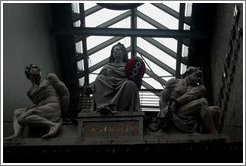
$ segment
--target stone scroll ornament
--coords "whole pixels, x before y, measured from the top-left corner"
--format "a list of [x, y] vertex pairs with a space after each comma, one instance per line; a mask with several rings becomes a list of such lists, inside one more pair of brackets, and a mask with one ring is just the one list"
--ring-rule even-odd
[[128, 59], [128, 62], [126, 64], [125, 69], [125, 73], [128, 79], [134, 81], [137, 85], [139, 89], [140, 89], [143, 76], [146, 70], [145, 64], [141, 58], [137, 56], [132, 57], [129, 61]]

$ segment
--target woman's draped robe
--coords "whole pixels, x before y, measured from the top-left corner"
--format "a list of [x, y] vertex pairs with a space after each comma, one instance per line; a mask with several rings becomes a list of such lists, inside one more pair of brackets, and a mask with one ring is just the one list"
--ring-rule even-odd
[[113, 112], [118, 111], [124, 111], [133, 112], [140, 111], [140, 107], [139, 94], [138, 89], [135, 83], [127, 78], [125, 74], [125, 64], [121, 64], [109, 63], [102, 69], [95, 81], [94, 90], [94, 95], [95, 109], [96, 111], [107, 107], [111, 109]]

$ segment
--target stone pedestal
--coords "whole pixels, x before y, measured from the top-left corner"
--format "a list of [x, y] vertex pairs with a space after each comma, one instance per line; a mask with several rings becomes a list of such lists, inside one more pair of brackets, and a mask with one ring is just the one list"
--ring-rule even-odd
[[78, 117], [79, 119], [78, 133], [79, 137], [84, 139], [88, 138], [92, 139], [95, 138], [114, 138], [112, 139], [119, 138], [143, 138], [143, 121], [144, 113], [142, 112], [135, 112], [131, 113], [127, 112], [118, 112], [115, 114], [109, 114], [105, 115], [97, 112], [98, 113], [92, 112], [88, 112], [90, 113], [79, 113]]

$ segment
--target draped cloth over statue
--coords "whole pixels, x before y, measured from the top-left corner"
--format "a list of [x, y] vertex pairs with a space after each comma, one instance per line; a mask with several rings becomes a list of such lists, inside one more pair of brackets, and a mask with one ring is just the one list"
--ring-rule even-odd
[[102, 69], [95, 81], [94, 90], [95, 110], [108, 109], [109, 109], [114, 113], [117, 111], [124, 111], [133, 112], [140, 111], [140, 105], [138, 89], [135, 82], [132, 81], [127, 78], [125, 74], [125, 67], [126, 63], [117, 64], [113, 63], [109, 63]]

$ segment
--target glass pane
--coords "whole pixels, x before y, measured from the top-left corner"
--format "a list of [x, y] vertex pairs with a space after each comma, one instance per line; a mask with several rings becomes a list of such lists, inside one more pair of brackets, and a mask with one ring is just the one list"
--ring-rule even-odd
[[89, 36], [87, 39], [87, 50], [89, 50], [94, 47], [110, 39], [111, 38], [113, 37], [107, 36]]
[[101, 70], [102, 70], [103, 67], [102, 67], [98, 69], [89, 74], [89, 84], [93, 83]]
[[83, 41], [78, 41], [80, 42], [75, 43], [76, 53], [83, 53], [82, 42]]
[[182, 57], [188, 57], [188, 47], [187, 46], [183, 44], [182, 47]]
[[187, 66], [182, 63], [181, 64], [181, 69], [180, 74], [182, 75], [186, 72], [187, 68]]
[[184, 30], [190, 30], [190, 26], [186, 24], [184, 24], [184, 28], [183, 26]]
[[192, 13], [192, 3], [186, 3], [185, 7], [186, 5], [185, 10], [185, 16], [187, 17], [191, 17]]
[[167, 3], [163, 4], [174, 10], [177, 12], [179, 12], [180, 3]]
[[80, 13], [79, 6], [79, 4], [77, 3], [73, 3], [71, 4], [73, 13], [78, 13], [76, 14]]
[[98, 63], [104, 60], [110, 56], [110, 54], [111, 48], [109, 47], [107, 47], [95, 53], [90, 56], [89, 57], [89, 67], [93, 66]]
[[109, 28], [130, 28], [131, 27], [130, 24], [130, 17], [127, 18], [122, 20], [110, 26]]
[[80, 27], [81, 25], [81, 21], [79, 20], [73, 23], [74, 28], [75, 27]]
[[163, 77], [164, 80], [167, 81], [172, 78], [176, 78], [174, 76], [170, 77], [166, 76], [168, 77]]
[[83, 77], [79, 79], [79, 85], [83, 86], [85, 81], [84, 82], [85, 78]]
[[163, 87], [159, 82], [152, 78], [148, 75], [145, 73], [143, 78], [143, 82], [144, 81], [154, 88], [155, 89], [163, 89]]
[[126, 11], [111, 10], [103, 8], [103, 9], [100, 10], [90, 15], [85, 18], [86, 26], [89, 27], [94, 27], [98, 26], [103, 23], [121, 14], [125, 12]]
[[87, 10], [97, 5], [96, 3], [84, 3], [84, 10]]
[[151, 61], [144, 57], [142, 58], [145, 60], [145, 64], [146, 68], [147, 68], [152, 71], [153, 71], [153, 73], [157, 75], [163, 79], [166, 80], [166, 78], [170, 77], [174, 77], [172, 75], [160, 67], [155, 64]]
[[84, 60], [79, 61], [77, 62], [77, 66], [78, 70], [84, 70]]
[[178, 29], [178, 19], [175, 18], [163, 11], [152, 5], [148, 3], [147, 3], [143, 5], [142, 4], [139, 8], [138, 6], [138, 10], [155, 20], [161, 24], [165, 26], [169, 29]]
[[143, 38], [138, 38], [137, 40], [138, 46], [162, 62], [166, 64], [170, 67], [175, 70], [176, 68], [176, 59], [172, 58], [172, 57], [161, 50], [154, 46], [148, 42], [142, 39]]
[[176, 53], [177, 53], [177, 40], [172, 38], [152, 38], [156, 40], [170, 49]]
[[140, 28], [145, 29], [158, 29], [156, 28], [150, 24], [140, 18], [137, 18], [137, 28], [142, 29]]

